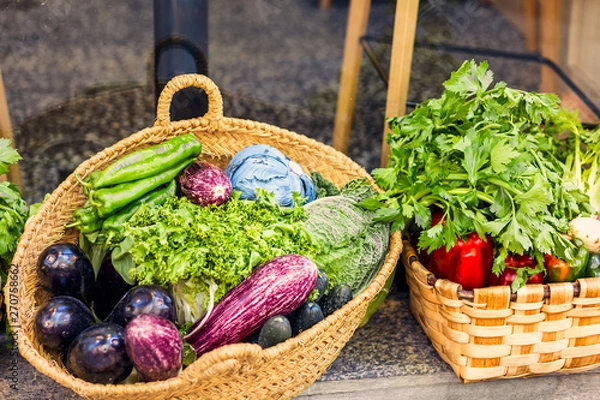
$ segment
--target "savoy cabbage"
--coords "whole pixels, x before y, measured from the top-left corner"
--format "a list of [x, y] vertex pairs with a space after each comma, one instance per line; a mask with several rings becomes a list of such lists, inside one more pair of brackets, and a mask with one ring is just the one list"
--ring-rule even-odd
[[360, 203], [364, 200], [377, 194], [366, 178], [352, 180], [342, 188], [339, 195], [323, 197], [304, 206], [309, 216], [304, 226], [319, 243], [319, 251], [316, 255], [314, 260], [320, 268], [329, 276], [329, 289], [338, 284], [348, 284], [355, 296], [368, 286], [379, 271], [388, 250], [390, 233], [390, 223], [376, 221], [376, 213], [361, 207]]

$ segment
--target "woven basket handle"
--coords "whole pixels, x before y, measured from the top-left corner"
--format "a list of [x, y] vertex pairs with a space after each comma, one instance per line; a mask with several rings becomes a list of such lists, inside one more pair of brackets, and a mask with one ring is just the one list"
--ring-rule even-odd
[[181, 90], [190, 87], [195, 87], [204, 90], [208, 97], [208, 110], [202, 118], [210, 120], [219, 119], [223, 117], [223, 103], [221, 94], [218, 88], [214, 82], [204, 75], [196, 74], [182, 74], [174, 77], [166, 84], [159, 97], [157, 107], [157, 116], [155, 125], [165, 126], [171, 124], [170, 111], [171, 104], [174, 94]]

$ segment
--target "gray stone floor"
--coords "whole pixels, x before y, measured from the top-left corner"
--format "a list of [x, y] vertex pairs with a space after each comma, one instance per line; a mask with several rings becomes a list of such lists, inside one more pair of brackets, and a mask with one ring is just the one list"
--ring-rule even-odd
[[[427, 400], [436, 399], [479, 399], [518, 400], [522, 399], [587, 400], [597, 399], [600, 388], [600, 371], [569, 375], [558, 374], [520, 379], [511, 379], [463, 384], [437, 354], [408, 309], [408, 300], [401, 292], [394, 292], [386, 301], [382, 307], [364, 327], [359, 328], [325, 374], [316, 382], [305, 390], [296, 400], [353, 400], [368, 399], [372, 400], [403, 399]], [[49, 400], [82, 399], [73, 392], [38, 372], [22, 358], [14, 356], [0, 341], [0, 366], [2, 373], [17, 360], [18, 370], [18, 390], [12, 390], [8, 379], [0, 380], [0, 398], [19, 400]]]
[[[0, 0], [0, 67], [3, 75], [18, 148], [23, 155], [24, 195], [29, 201], [38, 201], [85, 158], [125, 136], [153, 123], [155, 103], [152, 82], [153, 15], [150, 3], [140, 0], [124, 2], [116, 0], [77, 2], [73, 0], [40, 1], [34, 0]], [[348, 1], [336, 1], [331, 9], [319, 10], [316, 0], [264, 0], [248, 2], [230, 0], [209, 3], [209, 75], [226, 95], [235, 101], [224, 109], [226, 115], [253, 119], [278, 125], [327, 143], [331, 143], [348, 7]], [[524, 51], [524, 37], [491, 7], [481, 6], [478, 1], [422, 1], [417, 36], [418, 40], [519, 51]], [[379, 165], [386, 88], [365, 56], [361, 71], [349, 155], [368, 170]], [[416, 49], [411, 75], [410, 100], [421, 100], [440, 94], [442, 82], [470, 55]], [[523, 89], [535, 89], [539, 70], [537, 65], [491, 58], [490, 63], [498, 78]], [[390, 34], [393, 21], [393, 1], [377, 0], [372, 2], [368, 32], [373, 35]], [[373, 43], [383, 66], [389, 61], [390, 45]]]
[[[24, 159], [21, 165], [26, 200], [39, 201], [83, 160], [120, 139], [155, 122], [155, 95], [151, 84], [153, 23], [150, 1], [0, 0], [0, 61], [18, 148]], [[335, 0], [331, 9], [319, 10], [316, 0], [265, 0], [253, 1], [229, 0], [209, 3], [209, 74], [224, 94], [224, 114], [274, 124], [331, 144], [349, 1]], [[476, 398], [517, 399], [521, 398], [592, 399], [600, 387], [600, 377], [597, 373], [510, 380], [463, 385], [436, 353], [408, 310], [407, 300], [400, 287], [366, 327], [359, 329], [326, 374], [301, 395], [301, 399]], [[495, 9], [473, 0], [422, 0], [420, 10], [417, 40], [525, 52], [523, 37]], [[349, 156], [369, 170], [379, 165], [385, 86], [365, 57], [361, 71]], [[470, 55], [415, 49], [409, 98], [418, 101], [440, 94], [442, 82]], [[78, 396], [37, 372], [20, 357], [20, 391], [11, 391], [7, 379], [0, 380], [0, 399], [66, 399]], [[540, 66], [494, 58], [488, 60], [498, 79], [527, 90], [536, 90]], [[391, 33], [394, 1], [372, 0], [369, 32], [375, 35]], [[390, 45], [375, 44], [375, 50], [383, 65], [389, 61]], [[0, 345], [1, 377], [14, 356]]]

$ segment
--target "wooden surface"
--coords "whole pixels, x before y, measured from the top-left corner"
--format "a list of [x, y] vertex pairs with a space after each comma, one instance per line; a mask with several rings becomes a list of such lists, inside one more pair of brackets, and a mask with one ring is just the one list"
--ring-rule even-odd
[[347, 154], [354, 107], [355, 107], [358, 82], [363, 51], [359, 41], [360, 37], [366, 33], [371, 2], [370, 0], [351, 0], [348, 16], [340, 83], [334, 128], [333, 143], [333, 147], [337, 150]]
[[[561, 14], [562, 0], [544, 0], [541, 4], [541, 28], [540, 45], [541, 55], [558, 64], [560, 52]], [[559, 89], [559, 78], [548, 66], [542, 66], [541, 74], [540, 91], [558, 93]]]
[[473, 399], [498, 400], [521, 399], [586, 400], [597, 399], [600, 388], [600, 372], [582, 374], [556, 374], [541, 376], [525, 379], [512, 379], [496, 380], [466, 384], [461, 383], [452, 373], [440, 373], [428, 375], [415, 375], [395, 376], [383, 378], [325, 382], [316, 382], [294, 400], [380, 400], [401, 399], [422, 400], [445, 399]]
[[327, 9], [331, 7], [332, 5], [332, 0], [319, 0], [319, 7], [322, 9]]
[[[406, 0], [398, 2], [396, 9], [394, 27], [389, 77], [389, 83], [386, 104], [385, 118], [404, 115], [406, 111], [406, 104], [408, 93], [413, 52], [417, 20], [419, 0]], [[381, 167], [386, 166], [389, 155], [389, 147], [386, 141], [389, 130], [386, 122], [384, 129], [382, 144], [382, 148]]]
[[538, 50], [539, 46], [539, 6], [537, 0], [523, 0], [524, 29], [525, 32], [526, 46], [528, 50], [533, 52]]
[[[4, 85], [1, 70], [0, 71], [0, 137], [11, 139], [13, 147], [15, 146], [9, 114]], [[0, 175], [0, 181], [3, 181], [7, 179], [14, 183], [21, 189], [21, 177], [18, 165], [16, 163], [9, 166], [9, 171], [8, 176]]]
[[[367, 29], [370, 4], [370, 0], [351, 0], [348, 19], [340, 84], [334, 129], [333, 142], [333, 147], [343, 153], [347, 153], [354, 109], [363, 50], [358, 39], [365, 34]], [[417, 21], [419, 0], [406, 0], [397, 3], [395, 17], [391, 59], [389, 73], [390, 77], [387, 96], [385, 117], [397, 116], [405, 114]], [[385, 139], [389, 131], [386, 123], [383, 131], [381, 166], [386, 165], [389, 153], [389, 148]]]

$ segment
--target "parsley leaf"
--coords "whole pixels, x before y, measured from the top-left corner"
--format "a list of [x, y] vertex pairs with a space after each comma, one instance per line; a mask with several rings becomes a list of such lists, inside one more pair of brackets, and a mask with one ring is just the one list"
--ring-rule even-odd
[[0, 138], [0, 174], [4, 174], [8, 172], [8, 165], [15, 163], [21, 160], [21, 157], [16, 150], [11, 147], [10, 143], [11, 143], [10, 139]]
[[[19, 240], [23, 232], [27, 220], [37, 209], [37, 205], [34, 205], [30, 208], [22, 197], [20, 190], [14, 183], [6, 181], [0, 183], [0, 291], [7, 280], [7, 274]], [[0, 138], [0, 174], [6, 174], [9, 170], [9, 165], [19, 161], [21, 157], [16, 150], [12, 147], [10, 139]], [[10, 332], [10, 327], [6, 319], [6, 333]]]
[[520, 154], [512, 148], [512, 146], [505, 140], [500, 140], [491, 148], [490, 155], [490, 161], [493, 172], [498, 173], [506, 172], [509, 169], [508, 164]]
[[[9, 181], [0, 182], [0, 269], [4, 274], [9, 267], [10, 263], [28, 216], [28, 207], [19, 190], [17, 186]], [[10, 140], [6, 139], [0, 139], [0, 174], [8, 172], [8, 166], [13, 163], [19, 161], [21, 158], [16, 150], [12, 148]]]

